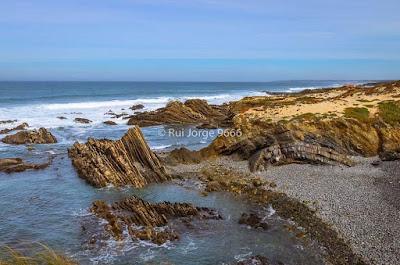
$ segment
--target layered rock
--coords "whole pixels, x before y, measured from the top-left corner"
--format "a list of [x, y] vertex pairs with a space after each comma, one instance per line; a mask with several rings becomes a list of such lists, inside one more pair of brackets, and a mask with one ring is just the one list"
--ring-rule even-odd
[[156, 155], [151, 151], [138, 127], [133, 127], [119, 140], [115, 141], [103, 139], [104, 140], [97, 140], [90, 137], [86, 144], [75, 143], [69, 150], [69, 156], [80, 177], [81, 177], [91, 184], [97, 187], [103, 187], [111, 184], [116, 186], [131, 185], [135, 187], [142, 187], [149, 183], [156, 182], [162, 182], [170, 179], [170, 177]]
[[0, 172], [11, 173], [16, 172], [20, 172], [31, 169], [37, 170], [39, 169], [43, 169], [49, 166], [51, 162], [50, 161], [46, 163], [40, 164], [34, 164], [25, 162], [20, 158], [4, 158], [0, 159]]
[[4, 134], [8, 133], [12, 131], [19, 130], [24, 130], [28, 127], [30, 126], [26, 123], [23, 123], [13, 128], [9, 128], [8, 130], [8, 128], [1, 130], [0, 129], [0, 134]]
[[41, 128], [38, 130], [21, 131], [15, 134], [6, 136], [2, 140], [3, 143], [19, 145], [20, 144], [48, 144], [57, 143], [57, 141], [55, 137], [48, 131], [44, 128]]
[[171, 218], [191, 217], [197, 217], [207, 219], [219, 219], [223, 218], [218, 213], [211, 209], [205, 208], [199, 208], [187, 203], [172, 203], [168, 202], [152, 203], [147, 202], [139, 198], [132, 196], [121, 201], [113, 203], [109, 205], [103, 201], [97, 201], [92, 204], [91, 211], [97, 216], [107, 221], [106, 230], [111, 233], [114, 238], [118, 239], [122, 239], [124, 231], [126, 228], [132, 238], [144, 240], [149, 240], [157, 244], [162, 244], [169, 240], [175, 240], [179, 239], [179, 235], [171, 229], [166, 226]]
[[170, 102], [163, 108], [154, 111], [139, 113], [133, 116], [130, 116], [128, 123], [130, 125], [149, 126], [169, 124], [214, 124], [214, 126], [226, 127], [230, 120], [230, 112], [226, 106], [218, 106], [210, 105], [204, 100], [194, 99], [192, 100], [188, 100], [184, 103], [177, 101]]

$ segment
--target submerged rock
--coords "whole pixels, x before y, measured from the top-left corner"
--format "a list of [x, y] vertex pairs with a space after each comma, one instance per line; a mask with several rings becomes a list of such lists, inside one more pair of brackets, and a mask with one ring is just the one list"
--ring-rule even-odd
[[[260, 255], [257, 255], [241, 261], [237, 262], [236, 265], [270, 265], [273, 264], [269, 262], [268, 258], [265, 257]], [[282, 264], [284, 263], [280, 263], [278, 264]]]
[[[126, 228], [132, 238], [151, 241], [156, 244], [162, 244], [169, 240], [171, 241], [179, 239], [179, 235], [171, 229], [167, 227], [169, 220], [173, 218], [190, 217], [195, 217], [206, 219], [222, 219], [214, 210], [206, 208], [199, 208], [187, 203], [172, 203], [168, 202], [152, 203], [147, 202], [139, 198], [132, 196], [121, 201], [115, 202], [110, 205], [102, 201], [95, 201], [90, 210], [97, 216], [107, 221], [106, 229], [115, 239], [119, 240], [123, 238], [123, 232]], [[205, 214], [200, 213], [205, 212]]]
[[88, 124], [92, 122], [91, 120], [84, 118], [76, 118], [73, 120], [77, 123]]
[[145, 106], [141, 104], [138, 104], [134, 105], [130, 107], [129, 108], [129, 109], [134, 110], [136, 110], [143, 109]]
[[113, 121], [107, 120], [109, 121], [104, 121], [103, 123], [107, 125], [117, 125], [117, 123]]
[[135, 126], [129, 129], [125, 135], [120, 140], [114, 141], [105, 139], [99, 140], [89, 138], [86, 144], [75, 143], [69, 150], [69, 156], [80, 177], [97, 187], [104, 187], [110, 184], [117, 186], [130, 185], [137, 187], [142, 187], [149, 183], [156, 182], [161, 182], [172, 179], [168, 174], [156, 155], [151, 151], [144, 138], [139, 128]]
[[66, 120], [67, 118], [63, 116], [58, 116], [57, 118], [61, 120]]
[[249, 226], [253, 228], [261, 228], [265, 230], [266, 230], [270, 227], [269, 226], [258, 214], [254, 213], [246, 214], [248, 213], [243, 213], [240, 218], [238, 222], [240, 223], [238, 224], [244, 224]]
[[9, 135], [3, 138], [2, 142], [9, 144], [17, 144], [15, 145], [24, 144], [48, 144], [57, 143], [57, 141], [55, 137], [48, 131], [44, 128], [41, 128], [38, 130], [22, 131], [17, 133], [13, 135]]
[[17, 122], [17, 120], [2, 120], [1, 119], [0, 124], [7, 124]]
[[11, 173], [16, 172], [20, 172], [31, 169], [35, 169], [35, 170], [39, 169], [43, 169], [49, 166], [51, 162], [40, 164], [36, 164], [28, 163], [24, 162], [21, 158], [4, 158], [0, 159], [0, 172]]
[[184, 103], [177, 101], [170, 102], [163, 108], [154, 111], [138, 113], [138, 114], [129, 117], [128, 125], [150, 126], [169, 124], [203, 124], [203, 123], [219, 125], [222, 127], [226, 127], [230, 120], [229, 112], [227, 107], [210, 105], [204, 100], [195, 99], [191, 100], [188, 100]]
[[5, 134], [15, 130], [24, 130], [28, 127], [30, 126], [26, 123], [23, 123], [13, 128], [8, 129], [8, 128], [1, 130], [0, 129], [0, 134]]

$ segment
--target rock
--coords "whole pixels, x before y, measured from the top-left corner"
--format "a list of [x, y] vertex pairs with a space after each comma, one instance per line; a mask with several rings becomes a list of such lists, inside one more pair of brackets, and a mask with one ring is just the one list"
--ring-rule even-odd
[[17, 122], [17, 120], [2, 120], [1, 119], [0, 124], [7, 124]]
[[75, 117], [74, 122], [78, 123], [87, 124], [92, 122], [91, 120], [84, 118], [76, 118]]
[[227, 107], [209, 105], [205, 100], [189, 100], [184, 103], [177, 101], [170, 102], [163, 108], [153, 111], [139, 113], [129, 117], [128, 125], [149, 126], [171, 124], [200, 124], [204, 123], [221, 125], [221, 127], [226, 127], [230, 120], [229, 112]]
[[[173, 218], [192, 217], [196, 217], [206, 219], [218, 219], [214, 216], [219, 216], [214, 210], [206, 208], [199, 208], [187, 203], [172, 203], [168, 202], [152, 203], [147, 202], [139, 198], [132, 196], [121, 201], [113, 203], [109, 205], [103, 201], [96, 201], [92, 204], [91, 211], [97, 216], [107, 221], [106, 229], [117, 239], [122, 239], [125, 227], [132, 238], [151, 241], [156, 244], [162, 244], [169, 240], [175, 240], [179, 239], [179, 235], [167, 227], [169, 220]], [[204, 212], [206, 214], [200, 214]], [[163, 229], [157, 229], [158, 227]]]
[[383, 161], [391, 161], [400, 160], [400, 151], [384, 151], [379, 154], [380, 159]]
[[184, 147], [181, 148], [172, 150], [164, 160], [168, 163], [173, 165], [180, 164], [189, 164], [200, 163], [202, 159], [202, 157], [201, 153], [196, 151], [192, 151]]
[[217, 129], [218, 127], [217, 125], [210, 123], [204, 123], [195, 127], [198, 129]]
[[0, 134], [5, 134], [15, 130], [24, 130], [28, 127], [30, 126], [27, 123], [23, 123], [13, 128], [9, 129], [5, 128], [7, 129], [0, 130]]
[[268, 258], [265, 257], [260, 255], [257, 255], [241, 261], [237, 262], [236, 265], [270, 265], [273, 264], [269, 262]]
[[24, 144], [48, 144], [57, 143], [57, 141], [55, 137], [48, 131], [44, 128], [40, 128], [39, 130], [21, 131], [13, 135], [9, 135], [3, 138], [2, 142], [9, 144], [17, 144], [15, 145]]
[[238, 222], [240, 223], [238, 224], [244, 224], [249, 226], [253, 228], [261, 228], [265, 230], [269, 229], [269, 225], [260, 217], [255, 213], [249, 213], [251, 214], [243, 213], [240, 218]]
[[149, 183], [156, 182], [161, 182], [172, 179], [168, 174], [156, 155], [151, 151], [144, 138], [139, 128], [135, 126], [129, 129], [125, 135], [120, 140], [114, 141], [104, 139], [100, 140], [89, 138], [86, 144], [75, 143], [69, 150], [69, 156], [80, 177], [81, 177], [91, 184], [97, 187], [104, 187], [110, 184], [117, 186], [130, 185], [137, 187], [142, 187]]
[[249, 159], [249, 168], [252, 172], [266, 169], [270, 165], [287, 163], [295, 161], [322, 164], [333, 164], [338, 163], [350, 166], [355, 163], [345, 155], [328, 148], [301, 142], [295, 142], [293, 143], [272, 145], [257, 152]]
[[63, 116], [58, 116], [57, 118], [61, 120], [66, 120], [67, 118]]
[[135, 110], [143, 109], [144, 107], [145, 106], [141, 104], [137, 104], [132, 106], [128, 109], [130, 109], [134, 111]]
[[21, 158], [4, 158], [0, 159], [0, 172], [10, 173], [17, 172], [21, 172], [30, 169], [38, 170], [39, 169], [43, 169], [49, 166], [51, 162], [40, 164], [33, 164], [24, 162]]
[[107, 125], [117, 125], [117, 123], [113, 121], [107, 120], [109, 121], [104, 121], [103, 123]]

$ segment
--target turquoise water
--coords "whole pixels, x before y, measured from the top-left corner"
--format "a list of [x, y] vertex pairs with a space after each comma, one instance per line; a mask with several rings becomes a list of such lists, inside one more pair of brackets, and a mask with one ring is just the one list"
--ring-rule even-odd
[[[219, 264], [230, 262], [247, 256], [261, 254], [265, 255], [274, 261], [281, 261], [287, 264], [321, 264], [316, 248], [298, 240], [282, 226], [285, 222], [274, 215], [268, 219], [272, 226], [271, 230], [264, 232], [249, 229], [237, 224], [240, 214], [253, 208], [251, 204], [223, 193], [214, 193], [207, 197], [200, 196], [197, 191], [180, 187], [174, 184], [152, 185], [143, 190], [127, 189], [121, 190], [111, 189], [96, 189], [88, 185], [78, 177], [67, 155], [67, 148], [77, 141], [84, 142], [89, 137], [115, 139], [120, 138], [127, 130], [126, 120], [116, 119], [118, 126], [106, 126], [101, 123], [109, 118], [104, 113], [111, 109], [117, 113], [124, 111], [129, 112], [128, 107], [134, 104], [145, 104], [145, 111], [164, 106], [170, 100], [177, 99], [181, 100], [200, 97], [212, 103], [221, 103], [240, 98], [247, 95], [262, 95], [267, 91], [290, 91], [312, 87], [339, 85], [342, 81], [291, 81], [287, 82], [255, 83], [137, 83], [115, 82], [100, 83], [94, 82], [26, 82], [22, 83], [0, 82], [0, 120], [18, 120], [18, 122], [27, 122], [34, 128], [43, 126], [50, 129], [59, 142], [52, 145], [35, 145], [33, 150], [23, 146], [13, 146], [0, 143], [0, 157], [20, 157], [33, 162], [46, 161], [49, 156], [55, 157], [51, 166], [43, 170], [10, 174], [0, 173], [0, 243], [23, 249], [32, 242], [42, 242], [64, 252], [85, 264], [157, 264], [163, 261], [175, 264]], [[167, 200], [192, 202], [196, 205], [218, 208], [226, 219], [222, 221], [211, 221], [195, 224], [195, 230], [181, 230], [181, 240], [161, 247], [140, 243], [135, 243], [130, 240], [120, 243], [107, 241], [104, 248], [88, 248], [85, 244], [87, 237], [82, 231], [82, 225], [94, 218], [87, 212], [93, 200], [100, 199], [115, 201], [131, 194], [135, 194], [151, 201]], [[166, 128], [160, 127], [143, 128], [144, 135], [154, 150], [170, 149], [183, 146], [193, 149], [198, 149], [208, 144], [213, 138], [191, 137], [172, 138], [159, 133]], [[90, 118], [94, 122], [87, 125], [76, 124], [72, 121], [76, 117]], [[68, 120], [58, 120], [56, 116], [65, 116]], [[2, 124], [1, 128], [14, 126], [15, 124]]]

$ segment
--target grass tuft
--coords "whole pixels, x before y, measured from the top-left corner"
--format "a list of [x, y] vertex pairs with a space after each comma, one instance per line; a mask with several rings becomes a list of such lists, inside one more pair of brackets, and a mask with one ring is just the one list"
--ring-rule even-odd
[[400, 103], [398, 100], [397, 102], [393, 101], [385, 101], [378, 104], [379, 112], [379, 116], [387, 123], [393, 125], [398, 125], [400, 122]]
[[349, 107], [344, 110], [344, 116], [347, 118], [352, 118], [360, 121], [365, 122], [369, 120], [369, 115], [370, 113], [368, 109], [363, 107], [364, 108], [359, 108]]

